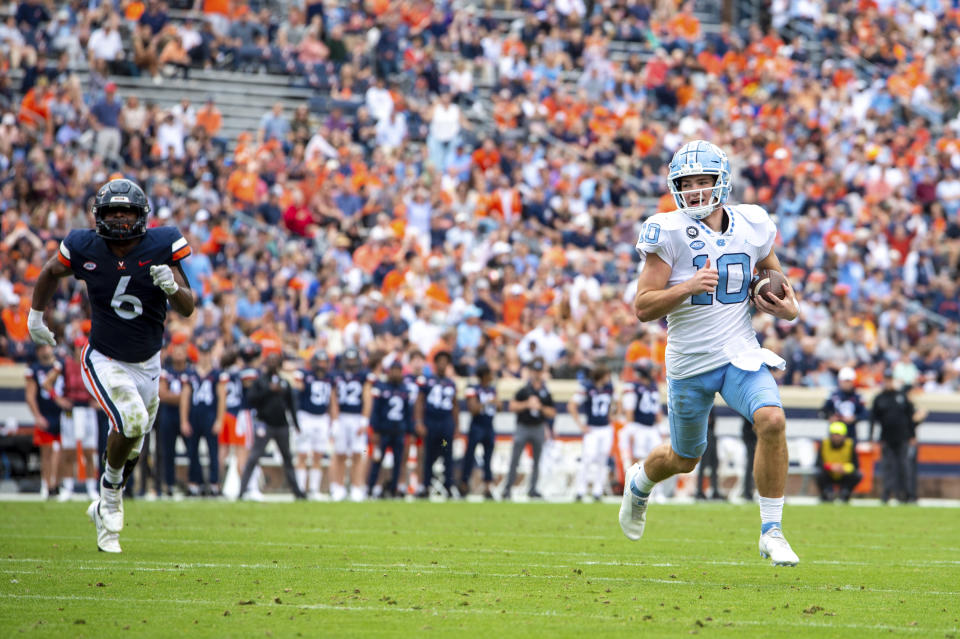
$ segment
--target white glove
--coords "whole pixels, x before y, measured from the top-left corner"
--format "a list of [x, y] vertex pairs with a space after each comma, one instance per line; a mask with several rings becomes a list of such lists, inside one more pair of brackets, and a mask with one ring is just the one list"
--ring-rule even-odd
[[33, 341], [38, 344], [46, 344], [52, 346], [56, 345], [54, 334], [50, 330], [44, 323], [43, 312], [35, 309], [31, 308], [28, 315], [28, 329]]
[[165, 265], [155, 265], [150, 267], [150, 273], [155, 285], [162, 289], [167, 296], [173, 296], [179, 289], [179, 285], [175, 282], [172, 270], [169, 266]]

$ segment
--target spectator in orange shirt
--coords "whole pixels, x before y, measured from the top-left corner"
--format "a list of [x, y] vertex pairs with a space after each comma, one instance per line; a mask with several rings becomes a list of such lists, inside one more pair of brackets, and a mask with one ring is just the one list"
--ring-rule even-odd
[[472, 155], [473, 163], [482, 171], [486, 171], [495, 166], [499, 165], [501, 158], [500, 154], [496, 147], [494, 139], [489, 137], [483, 141], [482, 146], [474, 151]]
[[254, 207], [258, 200], [257, 194], [262, 181], [258, 174], [258, 166], [256, 161], [251, 161], [246, 163], [244, 168], [238, 168], [233, 171], [228, 179], [226, 188], [231, 197], [245, 209]]

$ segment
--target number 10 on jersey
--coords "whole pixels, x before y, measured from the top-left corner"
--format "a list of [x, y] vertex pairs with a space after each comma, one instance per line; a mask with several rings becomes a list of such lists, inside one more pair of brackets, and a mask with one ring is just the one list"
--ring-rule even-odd
[[[747, 298], [749, 285], [750, 259], [748, 255], [744, 253], [722, 254], [718, 259], [716, 265], [719, 274], [716, 295], [717, 301], [722, 304], [735, 304], [743, 302]], [[709, 293], [701, 293], [691, 297], [691, 305], [713, 305], [713, 295]], [[693, 264], [698, 271], [704, 267], [708, 259], [707, 254], [699, 254], [694, 257]], [[731, 292], [728, 288], [731, 279], [735, 280], [737, 271], [740, 276], [740, 287], [735, 291]], [[731, 278], [731, 271], [735, 273]]]

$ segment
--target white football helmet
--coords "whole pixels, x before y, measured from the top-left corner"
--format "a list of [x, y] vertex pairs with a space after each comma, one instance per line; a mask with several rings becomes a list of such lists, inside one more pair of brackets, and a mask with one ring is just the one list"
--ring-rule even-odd
[[[675, 153], [669, 166], [668, 186], [678, 208], [693, 219], [702, 219], [717, 207], [725, 203], [730, 193], [731, 179], [729, 161], [725, 153], [718, 146], [703, 140], [695, 140], [686, 144]], [[688, 194], [702, 189], [680, 191], [680, 178], [695, 175], [710, 175], [717, 176], [710, 200], [706, 203], [695, 206], [688, 206], [686, 200]]]

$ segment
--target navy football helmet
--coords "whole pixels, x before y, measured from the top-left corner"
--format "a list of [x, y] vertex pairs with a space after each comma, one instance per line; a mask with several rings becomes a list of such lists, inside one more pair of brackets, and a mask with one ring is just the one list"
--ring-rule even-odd
[[[144, 236], [146, 232], [147, 217], [150, 211], [149, 203], [144, 192], [137, 184], [130, 180], [121, 178], [112, 180], [103, 185], [96, 194], [92, 211], [95, 218], [97, 235], [107, 240], [121, 241], [134, 239]], [[132, 224], [124, 222], [108, 221], [104, 219], [107, 211], [120, 209], [133, 212], [138, 216]]]

